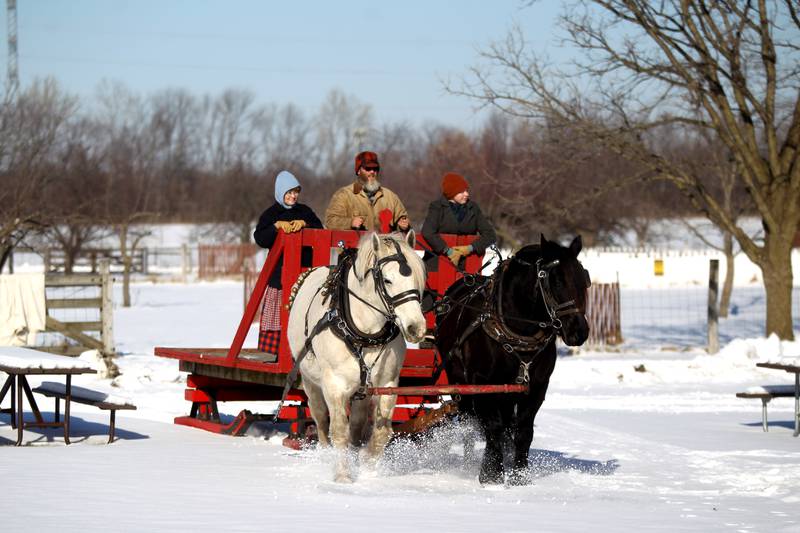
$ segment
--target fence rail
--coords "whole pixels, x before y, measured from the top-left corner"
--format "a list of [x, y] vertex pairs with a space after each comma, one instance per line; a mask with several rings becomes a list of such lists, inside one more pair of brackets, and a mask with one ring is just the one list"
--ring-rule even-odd
[[198, 274], [199, 279], [209, 279], [222, 276], [243, 275], [247, 260], [255, 256], [259, 249], [257, 245], [249, 243], [247, 244], [236, 244], [202, 245], [198, 247], [198, 261], [199, 265]]
[[[108, 356], [114, 355], [113, 326], [113, 283], [108, 260], [101, 260], [98, 265], [99, 274], [45, 274], [46, 311], [46, 329], [37, 337], [44, 342], [34, 348], [41, 350], [66, 355], [77, 355], [87, 350], [95, 349]], [[98, 310], [91, 317], [89, 313], [93, 310]]]
[[[120, 250], [109, 248], [87, 248], [82, 250], [74, 259], [72, 267], [73, 271], [88, 271], [94, 273], [99, 272], [100, 261], [107, 260], [111, 266], [123, 267], [124, 261]], [[43, 257], [45, 272], [50, 273], [67, 272], [67, 257], [63, 250], [56, 248], [47, 248], [41, 252]], [[131, 272], [146, 274], [148, 265], [147, 248], [139, 248], [131, 256]]]

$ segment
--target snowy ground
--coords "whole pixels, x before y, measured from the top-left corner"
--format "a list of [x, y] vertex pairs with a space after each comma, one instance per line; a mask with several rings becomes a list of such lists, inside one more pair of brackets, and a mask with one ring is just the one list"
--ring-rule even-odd
[[[88, 406], [73, 405], [73, 445], [66, 447], [57, 430], [26, 430], [24, 446], [16, 449], [8, 415], [0, 415], [0, 476], [8, 482], [7, 496], [0, 500], [2, 531], [193, 531], [197, 530], [254, 531], [291, 528], [360, 531], [370, 530], [501, 531], [800, 531], [800, 438], [792, 438], [792, 399], [775, 399], [770, 405], [770, 432], [761, 432], [759, 401], [736, 399], [734, 393], [756, 384], [792, 382], [789, 374], [755, 368], [756, 361], [800, 355], [800, 343], [780, 343], [774, 339], [735, 340], [713, 357], [700, 350], [663, 351], [674, 331], [657, 332], [649, 339], [639, 333], [618, 353], [585, 352], [560, 357], [545, 404], [539, 414], [531, 454], [535, 482], [532, 486], [490, 490], [477, 483], [478, 460], [464, 464], [461, 436], [470, 429], [450, 426], [424, 445], [396, 445], [376, 471], [363, 470], [354, 485], [333, 484], [330, 452], [315, 450], [296, 452], [280, 446], [281, 435], [261, 426], [252, 436], [233, 438], [171, 424], [172, 417], [188, 413], [176, 361], [152, 356], [154, 346], [228, 346], [241, 314], [241, 284], [223, 282], [208, 284], [135, 284], [132, 308], [115, 310], [115, 333], [123, 375], [114, 382], [114, 394], [131, 396], [140, 410], [118, 414], [118, 442], [105, 446], [108, 416]], [[75, 383], [111, 391], [111, 382], [82, 375]], [[221, 404], [226, 414], [235, 415], [244, 405]], [[53, 409], [49, 400], [41, 399], [41, 408]]]

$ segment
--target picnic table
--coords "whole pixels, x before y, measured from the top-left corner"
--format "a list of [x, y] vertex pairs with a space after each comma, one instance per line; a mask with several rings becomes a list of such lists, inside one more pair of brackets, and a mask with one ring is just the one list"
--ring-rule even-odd
[[767, 368], [786, 371], [786, 372], [793, 373], [795, 378], [794, 391], [795, 404], [794, 405], [794, 432], [793, 434], [796, 438], [800, 433], [800, 361], [787, 361], [785, 357], [782, 361], [757, 363], [757, 367]]
[[[72, 395], [71, 375], [93, 373], [97, 372], [84, 361], [75, 358], [51, 354], [21, 347], [0, 347], [0, 370], [9, 374], [0, 392], [0, 404], [10, 390], [11, 404], [10, 409], [0, 409], [0, 412], [11, 413], [11, 424], [18, 432], [16, 445], [21, 446], [24, 428], [35, 427], [63, 427], [65, 443], [70, 444], [69, 437], [70, 403]], [[44, 421], [27, 379], [29, 375], [65, 376], [65, 401], [63, 421], [59, 420], [57, 415], [54, 421]], [[35, 422], [25, 422], [23, 416], [23, 391], [34, 414]]]

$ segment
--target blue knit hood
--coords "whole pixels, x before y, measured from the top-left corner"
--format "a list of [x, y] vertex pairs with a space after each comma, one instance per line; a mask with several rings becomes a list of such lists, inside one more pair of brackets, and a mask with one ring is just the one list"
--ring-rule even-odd
[[275, 185], [275, 198], [278, 203], [285, 208], [289, 209], [293, 207], [285, 204], [284, 199], [285, 194], [290, 190], [300, 186], [300, 184], [294, 175], [288, 171], [283, 170], [276, 176]]

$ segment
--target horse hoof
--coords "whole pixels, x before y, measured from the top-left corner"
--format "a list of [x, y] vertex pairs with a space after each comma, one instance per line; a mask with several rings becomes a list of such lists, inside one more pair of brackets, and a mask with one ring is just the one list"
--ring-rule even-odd
[[508, 484], [514, 486], [521, 486], [530, 485], [532, 482], [530, 471], [524, 470], [515, 470], [509, 474], [508, 479]]
[[503, 485], [503, 477], [502, 473], [487, 473], [482, 471], [479, 475], [479, 481], [481, 485]]
[[339, 473], [334, 476], [334, 481], [337, 483], [348, 484], [352, 484], [354, 480], [353, 479], [351, 475], [347, 474]]

